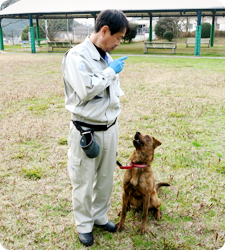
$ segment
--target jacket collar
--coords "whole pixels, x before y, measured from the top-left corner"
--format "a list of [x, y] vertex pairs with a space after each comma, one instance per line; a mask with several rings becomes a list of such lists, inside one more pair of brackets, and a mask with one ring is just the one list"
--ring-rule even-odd
[[85, 41], [87, 45], [87, 47], [92, 58], [92, 59], [96, 60], [100, 60], [100, 58], [101, 58], [99, 53], [98, 51], [88, 36], [85, 40]]

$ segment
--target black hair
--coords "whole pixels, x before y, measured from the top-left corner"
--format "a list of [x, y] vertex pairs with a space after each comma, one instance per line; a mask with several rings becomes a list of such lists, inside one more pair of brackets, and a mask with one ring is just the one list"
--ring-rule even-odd
[[112, 35], [118, 32], [120, 32], [126, 29], [126, 33], [129, 33], [130, 29], [129, 23], [125, 15], [122, 11], [118, 10], [105, 10], [101, 12], [100, 13], [97, 18], [95, 27], [95, 31], [96, 33], [99, 32], [102, 27], [106, 25], [109, 27], [111, 34]]

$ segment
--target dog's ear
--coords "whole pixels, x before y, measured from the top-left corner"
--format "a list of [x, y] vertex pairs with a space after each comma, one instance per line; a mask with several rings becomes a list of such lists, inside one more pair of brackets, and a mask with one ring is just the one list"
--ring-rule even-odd
[[155, 148], [161, 145], [162, 143], [153, 137], [154, 145], [153, 143], [154, 148]]

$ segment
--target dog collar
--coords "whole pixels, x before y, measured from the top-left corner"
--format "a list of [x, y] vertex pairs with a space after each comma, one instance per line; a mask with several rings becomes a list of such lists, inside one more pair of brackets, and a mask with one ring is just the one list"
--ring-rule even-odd
[[140, 168], [144, 168], [148, 166], [145, 164], [138, 164], [131, 162], [129, 166], [124, 166], [120, 163], [117, 161], [118, 166], [119, 164], [120, 169], [125, 169]]

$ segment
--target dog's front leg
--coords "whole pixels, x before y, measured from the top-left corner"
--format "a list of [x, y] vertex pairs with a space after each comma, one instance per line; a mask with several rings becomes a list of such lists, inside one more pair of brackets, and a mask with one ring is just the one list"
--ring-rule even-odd
[[120, 231], [124, 229], [125, 220], [127, 211], [129, 208], [129, 193], [125, 191], [123, 192], [122, 201], [122, 210], [120, 214], [120, 221], [116, 224], [118, 231]]
[[150, 199], [150, 194], [146, 194], [148, 195], [144, 196], [143, 201], [143, 213], [141, 221], [141, 225], [138, 231], [140, 234], [144, 234], [146, 230], [146, 225], [148, 217], [148, 211]]
[[155, 211], [155, 216], [156, 220], [160, 220], [161, 218], [160, 208], [161, 202], [157, 195], [157, 193], [155, 189], [154, 189], [151, 195], [151, 197], [150, 202], [153, 207], [154, 207], [156, 212]]

